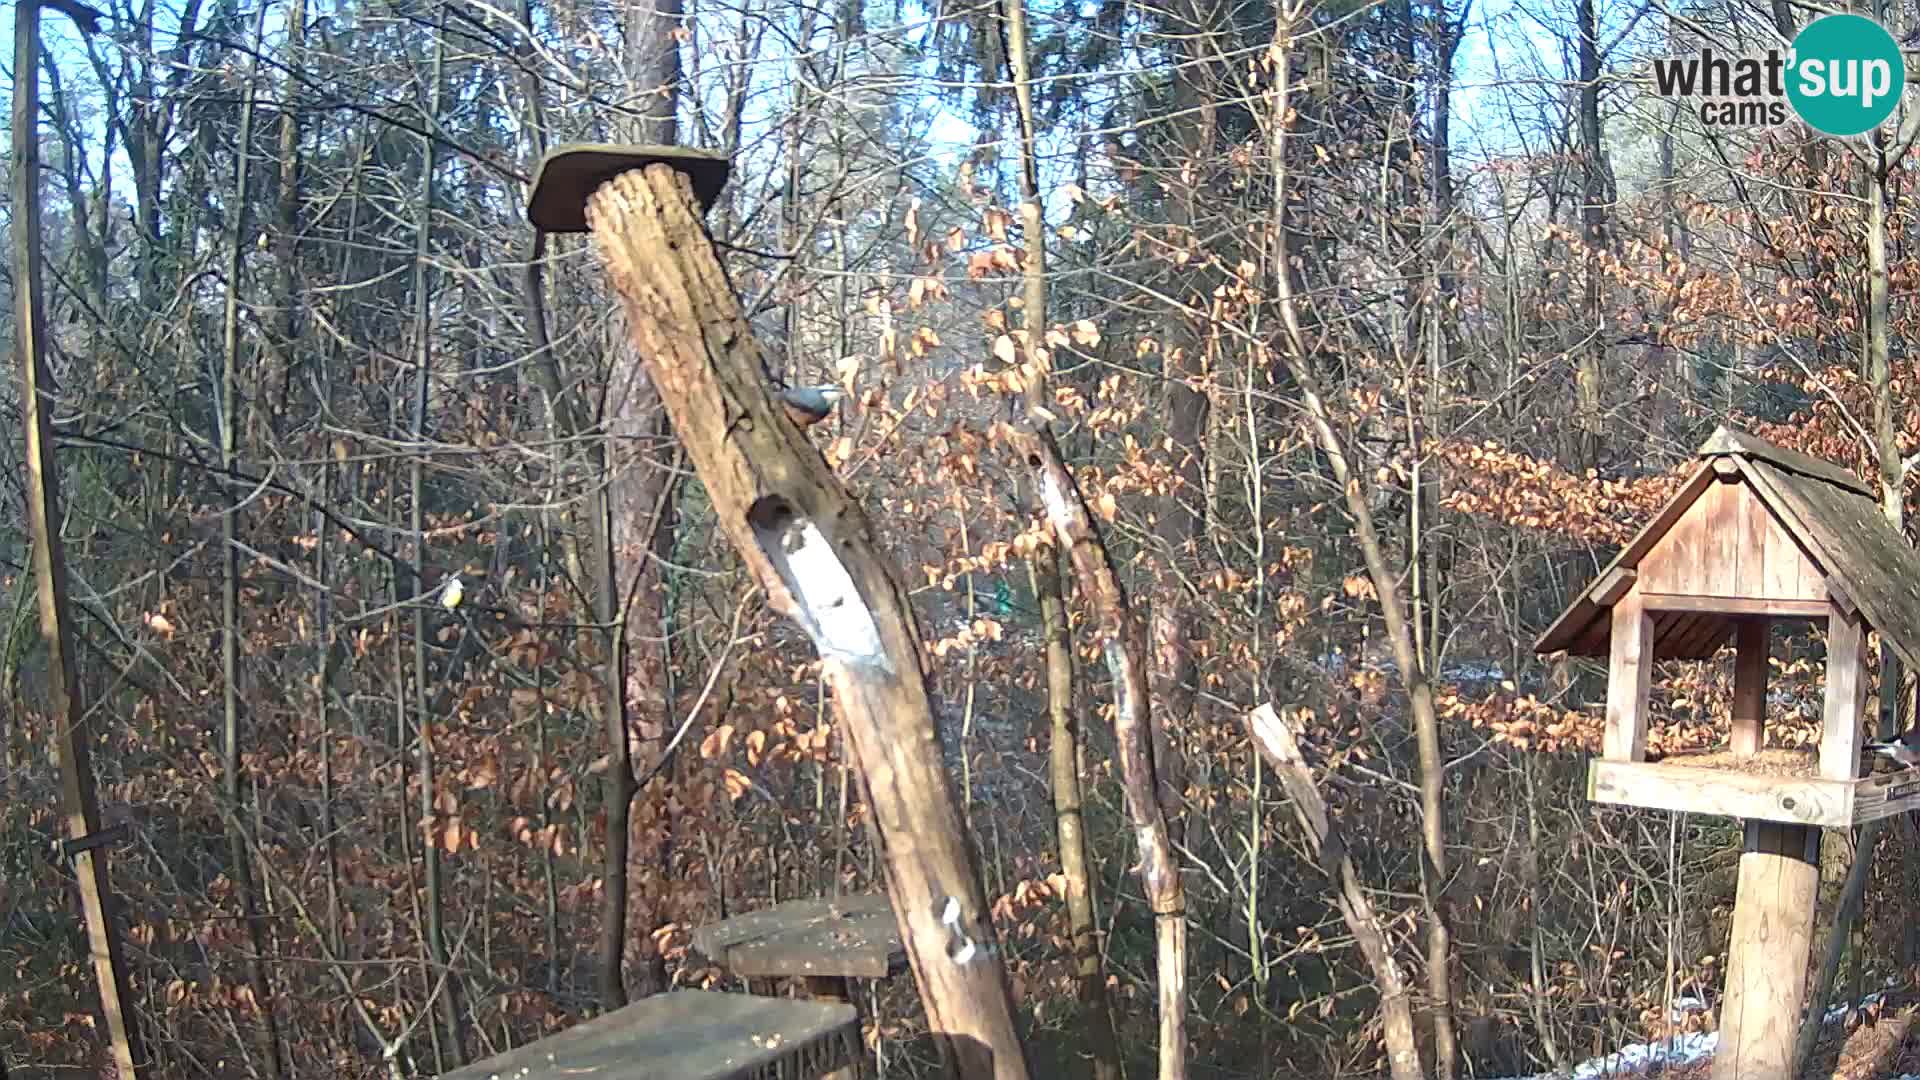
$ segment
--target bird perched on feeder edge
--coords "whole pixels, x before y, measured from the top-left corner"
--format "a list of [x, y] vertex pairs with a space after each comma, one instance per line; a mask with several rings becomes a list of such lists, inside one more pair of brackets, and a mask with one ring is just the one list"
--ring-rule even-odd
[[1897, 739], [1866, 743], [1865, 750], [1885, 756], [1901, 767], [1910, 767], [1920, 763], [1920, 729], [1913, 729], [1904, 733]]
[[790, 420], [804, 430], [826, 419], [833, 411], [836, 405], [847, 396], [846, 391], [835, 385], [821, 385], [806, 387], [781, 387], [776, 390], [776, 396]]

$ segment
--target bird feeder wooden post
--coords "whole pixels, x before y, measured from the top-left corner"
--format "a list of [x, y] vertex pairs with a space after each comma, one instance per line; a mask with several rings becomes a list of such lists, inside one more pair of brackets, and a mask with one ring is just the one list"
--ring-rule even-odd
[[864, 775], [894, 911], [934, 1036], [940, 1041], [949, 1076], [1025, 1080], [1028, 1070], [973, 853], [946, 768], [928, 694], [925, 656], [900, 579], [880, 552], [870, 524], [820, 454], [772, 397], [758, 345], [701, 220], [725, 183], [729, 165], [723, 157], [672, 147], [571, 146], [551, 151], [540, 165], [528, 208], [533, 225], [548, 232], [590, 230], [625, 310], [629, 334], [710, 497], [716, 519], [776, 611], [799, 624], [817, 647], [848, 743]]
[[[1609, 657], [1603, 755], [1589, 766], [1588, 797], [1595, 802], [1746, 818], [1713, 1080], [1788, 1080], [1794, 1037], [1806, 1000], [1809, 951], [1817, 899], [1819, 834], [1920, 808], [1920, 769], [1859, 777], [1866, 684], [1866, 633], [1876, 629], [1909, 666], [1920, 653], [1920, 557], [1887, 522], [1868, 487], [1843, 469], [1723, 427], [1707, 441], [1679, 492], [1574, 601], [1535, 645], [1537, 652]], [[1710, 658], [1731, 638], [1736, 648], [1731, 740], [1726, 754], [1647, 761], [1651, 667], [1657, 660]], [[1766, 743], [1768, 640], [1775, 623], [1821, 623], [1828, 633], [1827, 681], [1817, 757], [1801, 768], [1758, 768]]]

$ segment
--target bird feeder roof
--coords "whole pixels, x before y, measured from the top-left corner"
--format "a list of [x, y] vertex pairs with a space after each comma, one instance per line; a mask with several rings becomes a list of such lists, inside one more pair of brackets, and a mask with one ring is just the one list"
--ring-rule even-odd
[[[1626, 590], [1621, 587], [1668, 536], [1722, 478], [1741, 486], [1790, 539], [1815, 573], [1823, 576], [1826, 593], [1856, 610], [1909, 665], [1920, 665], [1920, 555], [1884, 517], [1871, 489], [1857, 477], [1831, 463], [1773, 445], [1748, 434], [1722, 426], [1700, 447], [1698, 464], [1677, 493], [1555, 620], [1535, 645], [1536, 652], [1599, 656], [1609, 653], [1611, 610]], [[1711, 656], [1727, 639], [1738, 616], [1753, 613], [1732, 602], [1724, 615], [1710, 611], [1719, 596], [1703, 596], [1700, 612], [1664, 612], [1655, 620], [1655, 658], [1696, 659]], [[1699, 559], [1733, 559], [1739, 547], [1731, 542], [1705, 545]]]

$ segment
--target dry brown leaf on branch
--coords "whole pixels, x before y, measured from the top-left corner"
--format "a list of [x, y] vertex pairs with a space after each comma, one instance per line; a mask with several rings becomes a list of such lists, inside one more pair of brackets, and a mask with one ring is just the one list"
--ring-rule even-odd
[[700, 755], [704, 760], [711, 760], [727, 753], [735, 731], [733, 724], [723, 724], [708, 733], [701, 742]]

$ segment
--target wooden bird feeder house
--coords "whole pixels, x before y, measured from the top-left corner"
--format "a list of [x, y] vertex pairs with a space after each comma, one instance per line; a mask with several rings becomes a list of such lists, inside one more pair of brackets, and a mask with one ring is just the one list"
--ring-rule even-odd
[[[1920, 556], [1886, 520], [1870, 489], [1848, 471], [1722, 426], [1701, 448], [1698, 464], [1675, 496], [1550, 626], [1535, 651], [1609, 658], [1603, 753], [1589, 766], [1588, 797], [1594, 802], [1743, 818], [1746, 825], [1714, 1077], [1785, 1080], [1804, 990], [1817, 891], [1819, 828], [1845, 828], [1920, 807], [1920, 768], [1860, 778], [1868, 631], [1877, 631], [1904, 663], [1920, 669]], [[1729, 769], [1646, 760], [1651, 670], [1658, 659], [1708, 659], [1731, 640], [1736, 648]], [[1825, 624], [1828, 672], [1816, 763], [1802, 775], [1768, 773], [1746, 766], [1765, 748], [1769, 630], [1776, 622]]]
[[[1866, 676], [1865, 633], [1875, 629], [1910, 668], [1920, 665], [1920, 557], [1888, 523], [1866, 484], [1838, 467], [1722, 427], [1701, 447], [1699, 463], [1675, 496], [1554, 622], [1536, 645], [1537, 652], [1609, 657], [1608, 685], [1602, 754], [1589, 771], [1589, 798], [1598, 802], [1840, 829], [1920, 807], [1920, 773], [1859, 778]], [[1827, 681], [1817, 761], [1811, 775], [1774, 775], [1645, 760], [1652, 663], [1666, 659], [1705, 659], [1732, 640], [1736, 648], [1731, 753], [1738, 760], [1764, 748], [1769, 629], [1777, 622], [1824, 624], [1828, 640]]]

